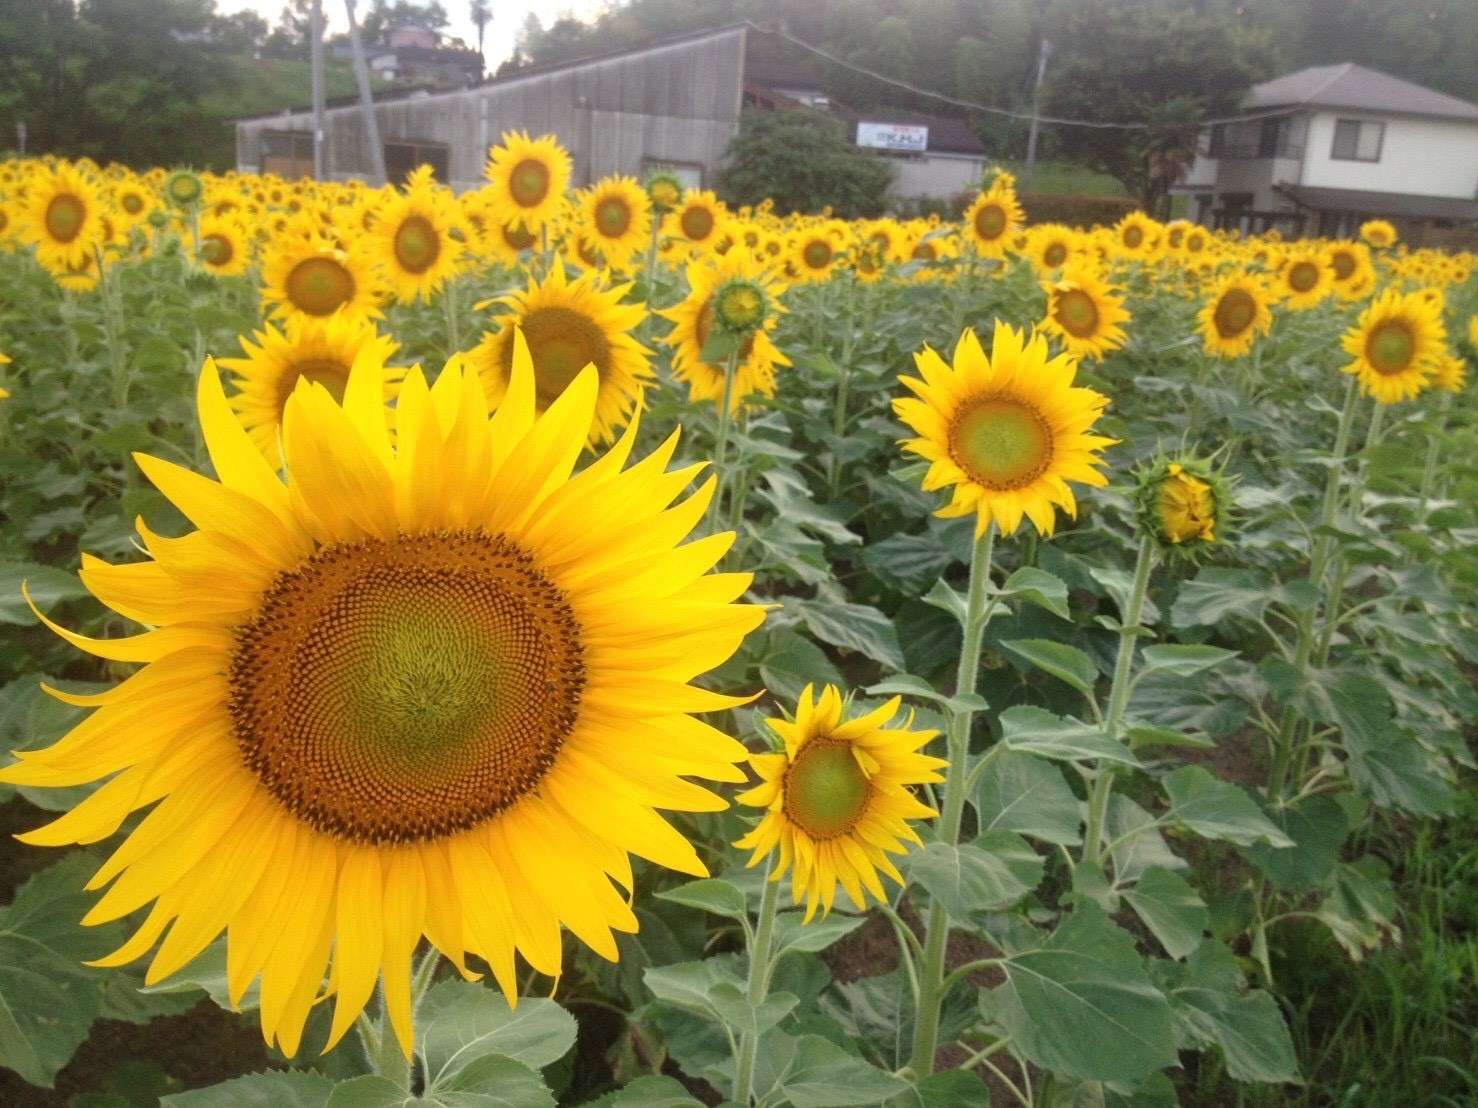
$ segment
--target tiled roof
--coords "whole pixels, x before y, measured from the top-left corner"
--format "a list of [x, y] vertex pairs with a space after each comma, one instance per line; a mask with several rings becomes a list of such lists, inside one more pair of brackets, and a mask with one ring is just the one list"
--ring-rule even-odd
[[1244, 108], [1267, 108], [1291, 106], [1328, 107], [1478, 121], [1478, 105], [1436, 91], [1353, 63], [1312, 67], [1254, 86], [1242, 103]]

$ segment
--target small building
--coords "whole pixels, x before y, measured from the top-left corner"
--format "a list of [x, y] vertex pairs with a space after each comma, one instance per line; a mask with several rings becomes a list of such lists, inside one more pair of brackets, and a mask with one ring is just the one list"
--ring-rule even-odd
[[1174, 191], [1190, 196], [1192, 217], [1205, 226], [1254, 233], [1274, 228], [1289, 235], [1353, 237], [1363, 221], [1379, 217], [1391, 221], [1409, 243], [1435, 245], [1467, 239], [1478, 216], [1478, 105], [1351, 63], [1305, 69], [1253, 87], [1243, 102], [1244, 117], [1214, 125], [1202, 138], [1201, 150], [1187, 178]]

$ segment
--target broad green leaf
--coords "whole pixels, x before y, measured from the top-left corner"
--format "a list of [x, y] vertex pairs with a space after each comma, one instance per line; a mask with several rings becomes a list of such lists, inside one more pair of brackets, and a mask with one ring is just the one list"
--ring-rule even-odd
[[[223, 936], [212, 942], [195, 959], [169, 978], [151, 986], [144, 986], [140, 991], [147, 995], [184, 994], [192, 999], [203, 989], [216, 1005], [225, 1009], [231, 1009], [226, 964], [226, 940]], [[242, 1011], [252, 1011], [260, 1006], [259, 981], [254, 980], [248, 987], [237, 1008]]]
[[856, 651], [896, 671], [904, 671], [907, 667], [903, 657], [896, 630], [887, 616], [874, 607], [835, 600], [797, 602], [786, 606], [800, 614], [808, 629], [818, 638], [835, 646]]
[[1181, 644], [1165, 644], [1145, 647], [1142, 653], [1143, 661], [1142, 673], [1146, 674], [1158, 671], [1166, 671], [1181, 676], [1190, 676], [1218, 665], [1227, 659], [1236, 656], [1237, 652], [1207, 645]]
[[1005, 910], [1015, 905], [1036, 887], [1044, 872], [1044, 862], [1018, 834], [1002, 830], [988, 830], [971, 843], [954, 846], [940, 842], [932, 842], [908, 856], [908, 875], [946, 908], [953, 918], [961, 919], [975, 912]]
[[[425, 1100], [451, 1108], [554, 1108], [555, 1099], [540, 1074], [525, 1064], [499, 1054], [483, 1054], [463, 1067], [444, 1085], [426, 1089]], [[330, 1108], [338, 1108], [331, 1099]]]
[[724, 996], [730, 998], [735, 994], [742, 995], [745, 983], [726, 960], [710, 959], [661, 966], [647, 967], [642, 976], [648, 988], [657, 999], [667, 1004], [722, 1021], [719, 1005], [715, 1003], [714, 992], [722, 986], [727, 987]]
[[[1134, 574], [1127, 570], [1113, 567], [1088, 565], [1087, 574], [1107, 592], [1121, 616], [1127, 609], [1132, 590]], [[1158, 623], [1160, 618], [1159, 608], [1149, 596], [1144, 596], [1141, 602], [1140, 620], [1143, 626], [1152, 626]], [[1123, 625], [1117, 620], [1112, 620], [1113, 629], [1118, 630]]]
[[461, 981], [448, 981], [431, 988], [417, 1011], [420, 1035], [419, 1052], [424, 1061], [427, 1088], [433, 1090], [448, 1086], [464, 1068], [481, 1056], [499, 1054], [537, 1070], [558, 1060], [575, 1044], [576, 1022], [558, 1003], [543, 998], [523, 998], [516, 1009], [510, 1009], [502, 994], [486, 985]]
[[1400, 930], [1395, 923], [1397, 904], [1389, 879], [1389, 867], [1377, 858], [1366, 856], [1352, 863], [1340, 863], [1321, 885], [1324, 896], [1315, 911], [1316, 918], [1323, 922], [1354, 961], [1361, 961], [1365, 953], [1378, 947], [1386, 936], [1399, 941]]
[[[830, 993], [822, 997], [821, 1006], [850, 1036], [867, 1044], [886, 1067], [896, 1069], [907, 1063], [911, 1055], [916, 1015], [911, 989], [905, 970], [900, 967], [887, 974], [837, 984], [836, 990], [846, 1002], [844, 1006], [834, 1002]], [[979, 1020], [974, 989], [961, 981], [945, 995], [940, 1016], [939, 1039], [944, 1042], [952, 1042]]]
[[917, 595], [938, 578], [955, 560], [952, 552], [932, 533], [917, 535], [899, 532], [877, 542], [869, 542], [861, 554], [863, 565], [888, 588], [906, 595]]
[[793, 469], [777, 466], [765, 472], [762, 486], [756, 495], [772, 504], [779, 516], [832, 542], [844, 545], [861, 544], [862, 537], [849, 529], [828, 507], [817, 504], [808, 487]]
[[23, 581], [35, 606], [42, 612], [49, 615], [60, 604], [90, 595], [78, 576], [60, 569], [32, 563], [0, 562], [0, 623], [31, 625], [39, 622], [28, 604], [22, 591]]
[[1238, 787], [1218, 780], [1204, 767], [1191, 765], [1176, 770], [1162, 780], [1171, 804], [1170, 810], [1161, 818], [1162, 822], [1179, 824], [1206, 838], [1220, 839], [1243, 845], [1261, 841], [1277, 847], [1293, 846], [1293, 841], [1265, 816], [1254, 801]]
[[1186, 881], [1176, 873], [1157, 867], [1150, 867], [1132, 888], [1124, 889], [1122, 894], [1173, 959], [1186, 958], [1201, 945], [1209, 920], [1209, 914], [1205, 903]]
[[719, 878], [694, 881], [656, 893], [659, 898], [729, 918], [742, 919], [747, 916], [746, 899], [742, 890], [729, 881]]
[[794, 702], [806, 686], [832, 684], [842, 688], [847, 682], [821, 648], [792, 629], [775, 627], [768, 629], [765, 648], [758, 662], [759, 675], [766, 688], [783, 700]]
[[1389, 696], [1379, 682], [1365, 675], [1347, 674], [1327, 690], [1331, 707], [1340, 726], [1349, 761], [1351, 779], [1380, 806], [1397, 808], [1417, 815], [1438, 816], [1450, 812], [1453, 798], [1445, 759], [1429, 751], [1395, 725]]
[[721, 1021], [736, 1031], [751, 1035], [762, 1034], [778, 1024], [798, 1006], [799, 998], [791, 992], [776, 991], [769, 993], [758, 1006], [751, 1005], [743, 989], [729, 982], [720, 982], [709, 991], [708, 1000]]
[[1054, 1082], [1048, 1099], [1043, 1102], [1041, 1108], [1181, 1108], [1181, 1102], [1176, 1087], [1164, 1073], [1156, 1072], [1135, 1082], [1107, 1082], [1061, 1079]]
[[960, 694], [949, 696], [940, 692], [922, 678], [908, 674], [899, 674], [867, 687], [864, 691], [873, 696], [907, 696], [934, 701], [953, 711], [979, 711], [988, 708], [988, 702], [977, 694]]
[[1013, 1036], [1024, 1057], [1042, 1067], [1074, 1078], [1126, 1082], [1178, 1063], [1169, 1002], [1146, 975], [1131, 935], [1114, 925], [1102, 910], [1086, 903], [1073, 912], [1035, 949], [1015, 953], [1005, 960], [1006, 983], [982, 995], [982, 1013]]
[[1170, 728], [1140, 725], [1131, 720], [1126, 722], [1126, 734], [1131, 749], [1136, 751], [1147, 746], [1182, 746], [1198, 749], [1214, 749], [1216, 745], [1215, 741], [1203, 733], [1182, 731]]
[[865, 923], [865, 917], [849, 915], [833, 912], [823, 917], [813, 917], [810, 923], [803, 922], [804, 914], [799, 911], [783, 911], [777, 914], [774, 935], [775, 953], [804, 952], [817, 953], [828, 948]]
[[921, 599], [926, 603], [947, 612], [955, 618], [957, 622], [963, 625], [968, 615], [968, 605], [965, 596], [950, 586], [941, 577]]
[[335, 1088], [334, 1082], [321, 1074], [306, 1070], [277, 1071], [273, 1070], [249, 1075], [206, 1088], [186, 1091], [161, 1098], [161, 1108], [325, 1108]]
[[931, 1075], [903, 1093], [887, 1102], [887, 1108], [991, 1108], [990, 1090], [978, 1073], [959, 1070], [951, 1070]]
[[1158, 829], [1159, 824], [1151, 814], [1121, 793], [1111, 793], [1105, 825], [1106, 839], [1117, 844], [1111, 853], [1116, 881], [1123, 883], [1138, 880], [1152, 866], [1173, 870], [1184, 870], [1188, 864], [1171, 851]]
[[[424, 1103], [400, 1087], [390, 1078], [374, 1074], [355, 1077], [334, 1085], [325, 1104], [325, 1108], [407, 1108], [414, 1103]], [[433, 1098], [428, 1104], [434, 1106], [441, 1102]]]
[[703, 1103], [694, 1098], [678, 1080], [670, 1076], [649, 1074], [638, 1078], [617, 1091], [590, 1103], [589, 1108], [688, 1108]]
[[1209, 566], [1202, 569], [1195, 578], [1182, 586], [1171, 608], [1171, 622], [1178, 629], [1213, 625], [1230, 616], [1239, 616], [1253, 620], [1260, 618], [1273, 596], [1274, 583], [1268, 575], [1259, 571]]
[[1091, 761], [1097, 759], [1138, 767], [1138, 759], [1124, 745], [1113, 740], [1101, 730], [1076, 720], [1064, 719], [1042, 709], [1030, 706], [1014, 706], [1003, 712], [1000, 717], [1004, 740], [1009, 750], [1029, 753], [1053, 760], [1076, 761]]
[[1072, 845], [1081, 841], [1081, 816], [1080, 803], [1062, 773], [1056, 766], [1033, 755], [1006, 750], [997, 754], [982, 772], [974, 797], [981, 829], [1012, 831], [1054, 844]]
[[84, 929], [79, 922], [95, 901], [96, 895], [82, 891], [96, 864], [82, 854], [66, 857], [26, 881], [0, 919], [0, 1065], [13, 1070], [29, 1083], [50, 1089], [59, 1070], [66, 1065], [102, 1011], [109, 977], [104, 972], [84, 966], [83, 961], [103, 956], [120, 943], [122, 927], [116, 923]]
[[862, 1105], [875, 1105], [908, 1089], [908, 1083], [873, 1066], [819, 1035], [809, 1034], [796, 1037], [773, 1031], [761, 1044], [756, 1069], [756, 1089], [763, 1097], [777, 1089], [783, 1097], [782, 1102], [797, 1108], [845, 1108]]
[[1348, 817], [1339, 803], [1330, 797], [1316, 794], [1301, 799], [1285, 807], [1267, 809], [1266, 816], [1295, 842], [1292, 847], [1276, 848], [1263, 843], [1254, 843], [1241, 849], [1242, 853], [1281, 888], [1293, 891], [1306, 891], [1315, 887], [1330, 874], [1339, 859], [1341, 848], [1350, 829]]
[[1120, 895], [1109, 881], [1106, 871], [1098, 862], [1088, 859], [1075, 864], [1072, 869], [1071, 894], [1073, 901], [1084, 899], [1091, 901], [1110, 914], [1117, 912], [1120, 906]]
[[1058, 577], [1043, 570], [1031, 567], [1024, 567], [1013, 572], [1000, 587], [999, 597], [1004, 600], [1018, 599], [1043, 608], [1064, 619], [1071, 619], [1066, 584]]
[[1086, 695], [1091, 696], [1099, 674], [1096, 667], [1086, 653], [1068, 644], [1042, 639], [1004, 640], [1000, 645], [1040, 669], [1060, 679]]

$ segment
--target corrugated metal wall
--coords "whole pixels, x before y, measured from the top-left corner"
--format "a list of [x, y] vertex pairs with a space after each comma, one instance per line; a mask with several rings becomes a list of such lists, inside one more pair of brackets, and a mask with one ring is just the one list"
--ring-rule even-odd
[[[381, 141], [440, 143], [448, 146], [450, 182], [458, 191], [480, 185], [487, 152], [505, 131], [523, 130], [534, 136], [552, 132], [573, 156], [576, 187], [615, 173], [640, 176], [644, 163], [667, 162], [702, 167], [706, 186], [737, 126], [741, 102], [745, 29], [740, 27], [526, 75], [513, 75], [479, 87], [379, 103], [375, 106]], [[326, 112], [325, 169], [332, 180], [368, 176], [370, 168], [358, 107], [339, 107]], [[262, 134], [270, 130], [312, 131], [312, 112], [295, 112], [237, 122], [237, 165], [244, 172], [260, 171]]]

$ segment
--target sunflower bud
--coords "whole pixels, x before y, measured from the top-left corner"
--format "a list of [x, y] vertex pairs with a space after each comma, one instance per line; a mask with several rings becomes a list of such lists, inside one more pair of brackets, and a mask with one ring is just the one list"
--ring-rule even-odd
[[1207, 461], [1186, 456], [1173, 459], [1161, 455], [1139, 471], [1136, 496], [1137, 516], [1142, 526], [1153, 535], [1162, 547], [1193, 556], [1218, 541], [1224, 541], [1231, 523], [1229, 481]]
[[743, 277], [734, 277], [725, 281], [715, 290], [712, 301], [714, 320], [720, 329], [736, 334], [748, 334], [761, 327], [770, 313], [769, 297], [760, 283]]
[[665, 213], [674, 210], [680, 205], [684, 191], [681, 181], [671, 172], [658, 172], [648, 178], [645, 187], [653, 208], [658, 212]]
[[204, 183], [198, 175], [188, 170], [175, 170], [166, 180], [164, 187], [165, 194], [171, 203], [183, 208], [187, 208], [200, 202], [204, 191]]

